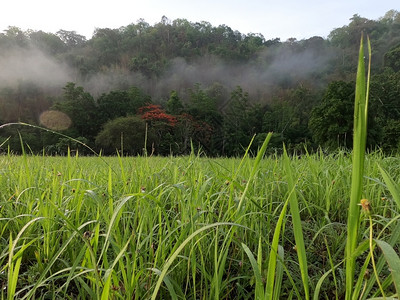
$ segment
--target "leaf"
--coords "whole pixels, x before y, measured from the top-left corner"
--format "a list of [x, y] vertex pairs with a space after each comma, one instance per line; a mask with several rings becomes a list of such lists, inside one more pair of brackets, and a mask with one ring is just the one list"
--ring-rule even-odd
[[[279, 239], [282, 225], [285, 217], [290, 195], [289, 196], [284, 205], [280, 214], [277, 224], [276, 224], [272, 242], [268, 265], [267, 277], [266, 290], [266, 299], [272, 299], [273, 295], [274, 281], [275, 281], [276, 271], [277, 255], [279, 250], [278, 246], [279, 244]], [[292, 189], [291, 193], [294, 191]]]
[[243, 243], [242, 242], [242, 246], [250, 261], [256, 280], [256, 299], [263, 299], [264, 297], [264, 291], [262, 277], [259, 269], [258, 264], [251, 251], [248, 247], [248, 246]]
[[284, 266], [283, 268], [284, 254], [284, 248], [280, 245], [278, 245], [278, 261], [276, 269], [275, 282], [274, 292], [273, 299], [281, 299], [280, 295], [281, 291], [282, 282], [283, 276]]
[[382, 251], [385, 258], [390, 268], [391, 273], [392, 275], [392, 279], [396, 289], [398, 296], [400, 293], [400, 259], [393, 248], [387, 243], [383, 241], [379, 240], [375, 240], [376, 244], [379, 246]]
[[396, 203], [399, 209], [400, 207], [400, 189], [396, 183], [394, 181], [387, 173], [385, 170], [378, 165], [379, 168], [381, 172], [383, 178], [385, 182], [387, 187]]
[[295, 190], [295, 183], [293, 177], [293, 171], [290, 164], [290, 160], [284, 146], [284, 157], [283, 155], [284, 166], [287, 176], [288, 186], [291, 191], [288, 198], [289, 200], [291, 214], [292, 216], [293, 228], [297, 253], [301, 275], [306, 300], [310, 298], [309, 294], [308, 271], [306, 252], [304, 240], [300, 215], [298, 204], [297, 196]]
[[[364, 166], [367, 131], [367, 122], [368, 100], [369, 89], [370, 67], [370, 63], [368, 69], [368, 76], [366, 80], [364, 56], [364, 40], [361, 35], [356, 82], [355, 94], [354, 113], [353, 153], [352, 174], [351, 190], [347, 226], [346, 257], [346, 300], [352, 299], [354, 285], [355, 259], [353, 256], [354, 251], [357, 247], [360, 209], [358, 205], [362, 195]], [[368, 38], [369, 61], [371, 61], [371, 51], [369, 39]]]
[[105, 300], [110, 299], [109, 295], [111, 282], [112, 276], [108, 276], [108, 277], [104, 285], [103, 290], [101, 297], [101, 300]]
[[[272, 132], [269, 132], [264, 141], [257, 155], [249, 178], [246, 184], [245, 188], [239, 201], [238, 208], [237, 210], [240, 211], [244, 199], [249, 187], [253, 180], [259, 165], [259, 164], [265, 153], [269, 142], [272, 136]], [[249, 149], [248, 147], [247, 152]]]
[[[171, 282], [168, 276], [165, 276], [163, 280], [166, 285], [168, 290], [170, 294], [171, 299], [173, 300], [177, 300], [178, 298], [172, 283]], [[150, 270], [157, 274], [157, 275], [161, 275], [161, 271], [155, 268], [149, 268], [149, 270]]]

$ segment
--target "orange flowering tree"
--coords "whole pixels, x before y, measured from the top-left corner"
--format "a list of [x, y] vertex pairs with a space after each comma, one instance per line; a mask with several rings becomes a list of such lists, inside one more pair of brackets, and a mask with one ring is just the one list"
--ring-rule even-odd
[[153, 150], [156, 154], [168, 155], [172, 151], [171, 147], [175, 144], [174, 141], [174, 128], [178, 121], [176, 117], [167, 113], [160, 105], [152, 104], [146, 104], [148, 105], [139, 108], [138, 113], [142, 119], [146, 121], [149, 126], [148, 129], [150, 134], [155, 134], [156, 138], [155, 142], [152, 144]]
[[171, 115], [166, 113], [166, 111], [159, 105], [153, 104], [149, 104], [147, 105], [139, 108], [138, 113], [144, 120], [148, 121], [152, 124], [150, 125], [155, 125], [155, 123], [161, 122], [171, 126], [173, 127], [175, 126], [177, 122], [177, 118]]

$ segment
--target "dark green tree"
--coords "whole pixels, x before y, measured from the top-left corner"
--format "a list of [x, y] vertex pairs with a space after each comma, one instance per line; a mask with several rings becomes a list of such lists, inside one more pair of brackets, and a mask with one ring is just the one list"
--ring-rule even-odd
[[114, 154], [118, 151], [123, 151], [123, 153], [133, 155], [144, 154], [144, 148], [147, 143], [147, 153], [151, 153], [155, 138], [154, 132], [151, 130], [147, 130], [147, 141], [146, 138], [146, 122], [138, 116], [129, 116], [127, 117], [123, 117], [117, 118], [106, 123], [102, 131], [96, 136], [96, 145], [106, 154]]
[[391, 152], [398, 150], [400, 139], [400, 134], [398, 125], [400, 120], [400, 72], [394, 72], [393, 69], [387, 68], [383, 73], [373, 76], [371, 80], [370, 93], [370, 97], [371, 107], [370, 111], [374, 119], [373, 120], [379, 130], [379, 135], [380, 139], [376, 139], [376, 143], [381, 146], [384, 151]]
[[97, 100], [98, 109], [100, 118], [102, 123], [114, 119], [118, 117], [124, 117], [128, 115], [126, 114], [132, 113], [133, 109], [129, 105], [130, 99], [127, 91], [113, 90], [106, 94], [102, 94]]
[[212, 92], [212, 89], [206, 90], [202, 89], [200, 84], [196, 84], [194, 88], [189, 90], [189, 100], [187, 104], [187, 110], [188, 114], [192, 116], [197, 121], [205, 122], [209, 126], [212, 133], [212, 138], [208, 144], [203, 144], [203, 150], [210, 154], [213, 153], [215, 154], [220, 152], [223, 146], [222, 142], [223, 134], [223, 118], [218, 106], [219, 102], [217, 94]]
[[352, 145], [353, 116], [354, 98], [354, 83], [339, 81], [330, 83], [321, 102], [321, 103], [314, 107], [311, 113], [309, 123], [309, 127], [312, 133], [313, 139], [318, 145], [334, 149], [341, 147], [351, 147]]
[[382, 135], [381, 148], [387, 153], [392, 154], [399, 153], [400, 149], [400, 119], [389, 119], [387, 120], [386, 120], [385, 124], [382, 129]]
[[124, 117], [129, 115], [133, 115], [137, 114], [139, 108], [151, 102], [151, 97], [145, 94], [140, 88], [134, 86], [127, 90], [113, 90], [106, 94], [102, 94], [97, 101], [98, 106], [99, 116], [101, 123], [105, 123], [106, 121], [114, 119], [118, 117]]
[[170, 92], [170, 97], [166, 104], [166, 109], [167, 113], [175, 115], [180, 115], [183, 110], [184, 107], [181, 100], [178, 95], [176, 91], [175, 92], [174, 90]]
[[189, 98], [188, 109], [190, 114], [196, 118], [212, 123], [218, 122], [218, 119], [220, 116], [217, 105], [217, 102], [215, 98], [209, 96], [206, 91], [202, 88], [200, 84], [196, 84], [194, 88], [189, 90]]
[[[323, 147], [330, 149], [342, 148], [352, 148], [353, 134], [354, 98], [355, 83], [351, 82], [337, 81], [330, 83], [320, 103], [315, 106], [312, 111], [309, 122], [309, 126], [314, 142]], [[375, 99], [370, 98], [369, 105], [368, 125], [367, 146], [374, 149], [379, 143], [381, 134], [381, 125], [377, 122], [378, 114], [378, 107]]]
[[94, 50], [99, 63], [105, 66], [109, 66], [113, 64], [118, 64], [121, 57], [121, 41], [122, 37], [120, 32], [118, 29], [102, 28], [97, 28], [94, 33], [92, 38], [90, 42]]
[[12, 153], [22, 154], [23, 150], [25, 153], [34, 154], [40, 152], [44, 146], [41, 139], [41, 131], [38, 129], [26, 126], [14, 125], [0, 129], [0, 144], [6, 141], [2, 148], [5, 149], [9, 148]]
[[29, 37], [31, 42], [34, 46], [48, 54], [53, 55], [58, 55], [64, 53], [67, 49], [66, 45], [64, 43], [60, 38], [60, 37], [54, 34], [50, 33], [46, 33], [42, 31], [34, 31], [29, 33]]
[[236, 155], [242, 155], [244, 150], [247, 148], [254, 134], [261, 132], [262, 122], [262, 109], [257, 105], [251, 105], [250, 102], [248, 93], [243, 90], [240, 86], [237, 86], [235, 90], [232, 91], [230, 101], [224, 117], [224, 130], [223, 153], [229, 156]]
[[68, 115], [72, 121], [73, 130], [70, 132], [76, 136], [80, 136], [86, 138], [91, 142], [100, 129], [101, 121], [98, 116], [98, 110], [93, 97], [80, 86], [76, 86], [75, 83], [70, 82], [63, 88], [64, 94], [61, 100], [53, 105], [53, 109], [62, 111]]
[[9, 26], [6, 30], [4, 30], [5, 34], [2, 34], [1, 42], [0, 47], [4, 49], [12, 49], [17, 47], [26, 48], [29, 46], [29, 40], [27, 34], [18, 27], [14, 26]]
[[77, 33], [76, 31], [69, 31], [61, 29], [57, 32], [57, 36], [64, 42], [66, 46], [71, 48], [85, 45], [86, 41], [86, 37]]
[[384, 66], [392, 68], [393, 71], [398, 72], [400, 71], [400, 46], [398, 46], [385, 53], [384, 58]]

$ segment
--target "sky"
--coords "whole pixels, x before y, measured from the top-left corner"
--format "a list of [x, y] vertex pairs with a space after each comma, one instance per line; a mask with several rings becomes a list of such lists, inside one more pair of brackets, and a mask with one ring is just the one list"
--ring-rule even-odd
[[348, 25], [350, 18], [355, 14], [375, 21], [391, 9], [400, 10], [400, 4], [398, 0], [301, 0], [285, 0], [279, 1], [263, 0], [204, 0], [200, 1], [186, 0], [132, 0], [128, 1], [118, 0], [109, 1], [99, 0], [35, 0], [3, 0], [0, 4], [0, 32], [11, 26], [16, 26], [24, 30], [31, 29], [54, 33], [61, 29], [73, 31], [90, 38], [96, 28], [119, 28], [136, 22], [141, 18], [151, 25], [160, 22], [163, 15], [172, 20], [183, 18], [191, 22], [207, 21], [216, 26], [224, 24], [244, 34], [253, 33], [260, 33], [267, 39], [280, 38], [283, 42], [289, 38], [304, 39], [314, 36], [320, 36], [326, 38], [333, 29]]

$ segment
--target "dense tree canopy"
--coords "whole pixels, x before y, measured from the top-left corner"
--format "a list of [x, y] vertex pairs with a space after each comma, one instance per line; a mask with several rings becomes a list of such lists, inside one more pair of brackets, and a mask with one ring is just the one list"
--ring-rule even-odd
[[[378, 20], [370, 20], [355, 14], [347, 25], [333, 30], [326, 39], [316, 36], [303, 40], [270, 38], [254, 33], [243, 34], [226, 25], [214, 26], [207, 22], [191, 22], [185, 19], [170, 20], [163, 15], [160, 22], [150, 26], [144, 19], [120, 28], [97, 28], [90, 40], [74, 31], [59, 30], [56, 34], [30, 30], [25, 31], [11, 26], [0, 35], [0, 123], [21, 121], [40, 126], [40, 115], [47, 110], [64, 112], [71, 119], [71, 126], [61, 132], [110, 155], [119, 149], [130, 154], [143, 153], [146, 131], [150, 151], [161, 155], [189, 153], [194, 148], [210, 155], [241, 155], [256, 134], [252, 150], [256, 150], [266, 132], [274, 131], [271, 148], [279, 150], [284, 142], [290, 150], [311, 151], [319, 146], [326, 148], [351, 147], [355, 72], [361, 32], [367, 33], [371, 39], [373, 49], [370, 114], [369, 119], [369, 145], [371, 149], [379, 147], [388, 152], [398, 151], [400, 141], [400, 12], [391, 10]], [[33, 152], [45, 149], [50, 153], [65, 153], [67, 147], [80, 148], [79, 144], [67, 143], [63, 137], [31, 128], [19, 127], [18, 131]], [[14, 151], [20, 151], [21, 147], [15, 130], [5, 126], [0, 132], [0, 144], [9, 137], [7, 144]]]
[[312, 131], [315, 142], [323, 146], [327, 146], [331, 148], [346, 147], [351, 145], [352, 138], [353, 118], [352, 120], [354, 105], [354, 92], [355, 84], [350, 82], [338, 81], [330, 83], [322, 100], [312, 111], [309, 123], [309, 126]]

